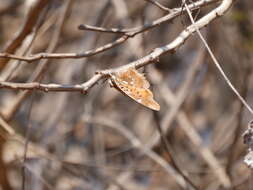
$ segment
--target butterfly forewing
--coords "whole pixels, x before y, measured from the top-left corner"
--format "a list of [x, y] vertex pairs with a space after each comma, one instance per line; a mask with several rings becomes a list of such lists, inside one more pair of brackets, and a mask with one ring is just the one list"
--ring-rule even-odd
[[138, 71], [134, 69], [131, 69], [127, 70], [128, 71], [118, 73], [116, 76], [118, 79], [118, 80], [127, 82], [130, 85], [141, 88], [149, 88], [150, 86], [149, 82], [147, 81], [143, 75], [144, 74], [138, 73]]
[[150, 85], [149, 84], [149, 83], [142, 74], [138, 73], [136, 69], [130, 69], [124, 72], [121, 72], [112, 76], [111, 79], [112, 82], [114, 87], [124, 94], [128, 96], [137, 102], [151, 109], [156, 110], [160, 110], [160, 105], [153, 99], [153, 95], [151, 91], [148, 89]]

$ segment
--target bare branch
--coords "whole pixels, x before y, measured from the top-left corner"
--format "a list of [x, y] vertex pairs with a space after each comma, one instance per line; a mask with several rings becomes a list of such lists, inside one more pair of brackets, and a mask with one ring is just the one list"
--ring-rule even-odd
[[[200, 38], [204, 44], [213, 61], [213, 62], [217, 68], [228, 85], [238, 98], [241, 101], [251, 114], [253, 114], [253, 110], [252, 109], [250, 106], [240, 94], [231, 82], [223, 70], [215, 56], [202, 35], [199, 30], [199, 27], [194, 25], [198, 23], [195, 23], [195, 22], [192, 16], [189, 8], [187, 4], [185, 2], [185, 7], [190, 18], [192, 23], [193, 23], [193, 28], [194, 26]], [[227, 6], [231, 6], [233, 0], [224, 0], [223, 3], [224, 4]], [[217, 17], [218, 16], [224, 15], [223, 14], [222, 12], [218, 12], [220, 10], [217, 10]]]
[[10, 83], [0, 82], [0, 88], [22, 89], [26, 89], [30, 90], [34, 89], [38, 89], [46, 91], [50, 90], [59, 91], [68, 91], [71, 89], [86, 92], [98, 82], [102, 78], [107, 76], [112, 73], [125, 70], [131, 68], [135, 68], [137, 69], [154, 62], [162, 55], [174, 51], [182, 45], [183, 45], [186, 40], [195, 32], [200, 29], [204, 27], [219, 16], [223, 15], [230, 7], [233, 1], [234, 0], [224, 0], [219, 6], [193, 24], [189, 26], [179, 34], [179, 36], [170, 43], [164, 46], [157, 48], [151, 53], [146, 56], [135, 61], [120, 67], [113, 69], [104, 70], [97, 73], [100, 75], [95, 75], [89, 80], [81, 85], [74, 86], [64, 85], [55, 85], [57, 84], [49, 85], [45, 85], [36, 83], [28, 84], [23, 84], [21, 82], [19, 86], [16, 82], [14, 85], [10, 85]]
[[[89, 57], [105, 51], [120, 44], [124, 42], [129, 38], [127, 37], [133, 37], [138, 34], [144, 32], [160, 25], [166, 23], [170, 21], [181, 14], [182, 10], [184, 12], [187, 10], [179, 8], [175, 8], [172, 12], [156, 20], [149, 24], [146, 24], [142, 26], [129, 29], [108, 29], [104, 28], [85, 25], [82, 25], [78, 27], [80, 28], [99, 32], [116, 33], [124, 33], [124, 36], [121, 37], [115, 41], [94, 49], [86, 51], [82, 53], [41, 53], [33, 55], [25, 56], [19, 56], [8, 53], [9, 52], [0, 53], [0, 58], [16, 59], [17, 60], [31, 62], [42, 59], [71, 59], [69, 58], [75, 59], [87, 57]], [[194, 3], [188, 6], [192, 10], [198, 9], [200, 7], [205, 6], [209, 4], [218, 1], [216, 0], [201, 0], [199, 1]]]
[[[39, 16], [44, 7], [48, 4], [48, 0], [36, 0], [32, 5], [25, 19], [25, 22], [21, 29], [18, 32], [13, 40], [8, 43], [4, 49], [4, 52], [9, 53], [11, 54], [15, 52], [16, 50], [21, 44], [26, 37], [32, 30], [32, 29], [36, 23]], [[11, 57], [5, 56], [0, 56], [2, 58], [8, 58], [0, 60], [0, 70], [4, 67]]]
[[24, 83], [3, 82], [0, 82], [0, 88], [16, 89], [23, 90], [38, 90], [46, 92], [53, 91], [70, 91], [74, 92], [76, 91], [84, 93], [86, 93], [88, 89], [95, 85], [97, 82], [97, 81], [101, 79], [102, 75], [100, 74], [95, 74], [91, 79], [86, 82], [82, 84], [70, 85], [51, 84], [42, 84], [38, 82]]
[[191, 184], [187, 183], [183, 177], [169, 164], [161, 157], [156, 153], [149, 148], [143, 145], [143, 143], [130, 131], [119, 123], [115, 123], [114, 121], [110, 121], [109, 122], [107, 118], [102, 118], [102, 117], [94, 119], [89, 117], [84, 116], [83, 119], [86, 122], [105, 126], [110, 127], [116, 130], [122, 135], [130, 141], [133, 147], [137, 149], [161, 166], [164, 170], [176, 180], [178, 184], [184, 188], [188, 188], [192, 190], [196, 190]]
[[154, 5], [160, 9], [167, 12], [171, 12], [173, 10], [171, 9], [170, 9], [164, 6], [158, 2], [153, 0], [144, 0]]

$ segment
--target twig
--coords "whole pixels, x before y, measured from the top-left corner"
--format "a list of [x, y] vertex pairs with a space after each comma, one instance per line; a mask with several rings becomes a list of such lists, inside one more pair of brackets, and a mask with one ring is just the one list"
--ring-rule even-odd
[[[143, 32], [160, 25], [166, 23], [170, 21], [176, 17], [180, 15], [184, 12], [186, 12], [186, 9], [181, 7], [179, 8], [170, 9], [173, 10], [168, 14], [156, 20], [149, 24], [146, 24], [142, 26], [131, 28], [126, 29], [110, 28], [99, 27], [87, 25], [85, 24], [79, 25], [79, 29], [82, 30], [88, 30], [96, 32], [115, 33], [125, 34], [126, 35], [132, 37], [138, 34]], [[190, 10], [194, 10], [199, 9], [199, 8], [210, 4], [221, 0], [201, 0], [188, 5], [190, 9]], [[0, 55], [1, 57], [1, 53]]]
[[[220, 5], [220, 6], [213, 10], [209, 13], [197, 21], [196, 23], [189, 26], [179, 34], [179, 36], [170, 43], [164, 46], [157, 48], [151, 53], [146, 56], [135, 61], [120, 67], [113, 69], [104, 70], [99, 72], [95, 75], [89, 80], [87, 82], [83, 83], [85, 92], [92, 87], [101, 79], [115, 72], [122, 71], [131, 68], [137, 68], [137, 69], [154, 62], [156, 60], [162, 55], [173, 51], [178, 48], [189, 38], [191, 34], [197, 31], [197, 29], [201, 28], [205, 26], [220, 15], [222, 15], [228, 10], [232, 3], [232, 0], [224, 0]], [[32, 84], [29, 83], [25, 84], [21, 82], [19, 86], [17, 82], [13, 87], [10, 83], [0, 82], [0, 88], [1, 88], [22, 89], [32, 90], [34, 86], [39, 89], [43, 88], [42, 89], [47, 91], [47, 86], [49, 90], [53, 89], [57, 89], [57, 91], [64, 91], [63, 89], [67, 85], [61, 86], [63, 85], [49, 86], [40, 84], [40, 85], [32, 83]], [[78, 88], [81, 92], [80, 86], [67, 86], [66, 90], [68, 91], [72, 88], [74, 89]]]
[[168, 8], [164, 6], [158, 2], [153, 0], [144, 0], [154, 5], [160, 9], [167, 12], [172, 12], [172, 9]]
[[[230, 175], [232, 178], [232, 174], [231, 170], [235, 161], [236, 152], [238, 151], [238, 143], [240, 142], [243, 125], [243, 104], [240, 104], [239, 111], [237, 114], [237, 118], [236, 127], [234, 131], [234, 136], [232, 140], [232, 142], [229, 149], [227, 165], [226, 169], [227, 171]], [[250, 77], [252, 73], [252, 69], [248, 65], [243, 67], [243, 77], [242, 81], [243, 81], [241, 92], [242, 93], [242, 97], [246, 98], [248, 93], [250, 82]], [[249, 64], [249, 62], [245, 63], [245, 64]]]
[[[147, 147], [142, 145], [141, 141], [125, 127], [118, 123], [116, 123], [113, 121], [108, 121], [108, 119], [106, 118], [98, 118], [94, 119], [87, 117], [83, 117], [83, 121], [95, 124], [106, 126], [110, 127], [118, 131], [119, 131], [119, 133], [125, 137], [130, 141], [134, 148], [138, 149], [140, 151], [144, 154], [148, 156], [149, 158], [153, 160], [163, 168], [164, 168], [167, 173], [173, 176], [179, 185], [184, 188], [187, 188], [188, 186], [186, 182], [182, 176], [175, 170], [162, 158], [153, 151]], [[196, 188], [192, 187], [189, 183], [189, 187], [190, 189], [194, 189]]]
[[11, 135], [15, 134], [15, 132], [11, 126], [0, 116], [0, 126], [3, 130], [4, 128], [4, 131]]
[[48, 183], [44, 177], [43, 175], [42, 177], [42, 175], [38, 173], [39, 172], [35, 170], [27, 164], [24, 164], [24, 167], [33, 174], [31, 175], [34, 176], [40, 180], [46, 188], [46, 189], [51, 190], [55, 189], [55, 187], [54, 187], [49, 183]]
[[[80, 172], [80, 169], [83, 171], [81, 168], [85, 168], [86, 169], [92, 167], [92, 169], [97, 168], [97, 164], [96, 167], [94, 164], [93, 166], [89, 165], [70, 162], [62, 161], [62, 168], [68, 172], [69, 173], [79, 178], [81, 177], [79, 176], [86, 176], [87, 174], [84, 174], [84, 172]], [[129, 190], [121, 184], [113, 177], [112, 177], [108, 174], [100, 174], [99, 176], [99, 180], [100, 179], [107, 184], [112, 184], [120, 190]], [[95, 175], [91, 172], [87, 172], [91, 174], [88, 174], [89, 175]], [[79, 170], [79, 172], [74, 170], [74, 169]], [[99, 167], [100, 169], [100, 166]]]
[[[31, 48], [35, 41], [39, 33], [39, 29], [41, 28], [42, 23], [45, 19], [48, 12], [48, 8], [47, 10], [43, 11], [34, 27], [33, 28], [32, 32], [24, 41], [19, 49], [18, 53], [23, 56], [27, 54], [31, 49]], [[7, 81], [14, 77], [14, 74], [18, 73], [18, 71], [20, 71], [25, 64], [21, 64], [19, 60], [15, 60], [15, 62], [11, 62], [5, 67], [1, 73], [0, 77], [2, 81]], [[52, 18], [47, 20], [50, 21], [48, 22], [52, 21]], [[54, 16], [53, 18], [55, 18]]]
[[[216, 58], [202, 35], [199, 30], [199, 27], [196, 25], [194, 24], [196, 23], [193, 18], [191, 14], [191, 12], [187, 4], [185, 2], [185, 7], [192, 23], [195, 28], [197, 33], [205, 46], [213, 61], [215, 65], [221, 74], [225, 81], [238, 98], [244, 105], [253, 116], [253, 111], [252, 109], [240, 94], [233, 85], [227, 76], [224, 72]], [[223, 3], [224, 4], [229, 7], [230, 6], [232, 5], [233, 1], [234, 0], [224, 0]], [[219, 9], [217, 9], [217, 16], [220, 16], [224, 13], [220, 14], [219, 12]]]
[[[22, 27], [18, 32], [12, 41], [9, 42], [4, 49], [4, 52], [9, 53], [11, 54], [15, 52], [17, 48], [21, 45], [23, 41], [26, 37], [32, 30], [38, 19], [40, 14], [43, 9], [48, 3], [50, 1], [46, 0], [38, 0], [34, 2], [33, 3], [25, 19], [24, 25]], [[5, 56], [0, 56], [1, 57], [7, 59], [1, 59], [0, 62], [0, 70], [2, 70], [5, 66], [11, 57]]]
[[23, 159], [22, 176], [22, 190], [23, 190], [27, 189], [25, 188], [26, 182], [25, 184], [26, 180], [26, 172], [25, 174], [26, 169], [25, 165], [26, 165], [27, 158], [27, 154], [28, 148], [30, 137], [32, 125], [31, 124], [32, 109], [34, 101], [34, 92], [31, 97], [31, 101], [29, 105], [28, 106], [27, 124], [27, 127], [25, 137], [25, 141], [24, 150]]
[[184, 178], [186, 182], [196, 189], [198, 189], [196, 185], [191, 181], [189, 177], [188, 178], [180, 168], [174, 158], [172, 152], [171, 154], [171, 149], [168, 140], [166, 138], [165, 133], [164, 133], [160, 123], [160, 120], [157, 112], [155, 111], [153, 111], [153, 114], [156, 125], [158, 130], [161, 137], [161, 141], [165, 150], [168, 155], [171, 162], [176, 171]]
[[[211, 150], [207, 147], [203, 146], [203, 142], [202, 139], [198, 133], [195, 129], [193, 125], [190, 121], [187, 116], [183, 111], [179, 111], [177, 115], [177, 120], [180, 126], [180, 127], [185, 133], [191, 141], [197, 148], [198, 151], [202, 157], [213, 171], [214, 174], [216, 174], [217, 178], [224, 186], [229, 187], [230, 185], [229, 179], [225, 172], [224, 168], [222, 167]], [[165, 87], [161, 89], [161, 93], [166, 102], [169, 106], [174, 102], [175, 97], [172, 93], [168, 88], [164, 86]], [[170, 97], [172, 98], [167, 98]]]
[[[180, 106], [183, 102], [183, 101], [187, 96], [190, 91], [194, 78], [195, 80], [196, 73], [199, 69], [205, 58], [205, 51], [201, 46], [199, 52], [193, 61], [193, 65], [190, 66], [185, 78], [185, 81], [179, 90], [175, 95], [170, 91], [167, 85], [161, 85], [158, 89], [161, 95], [164, 99], [166, 103], [171, 109], [165, 114], [164, 118], [165, 118], [162, 122], [162, 129], [166, 134], [175, 116], [181, 128], [185, 133], [194, 145], [196, 146], [199, 153], [216, 175], [221, 184], [226, 187], [230, 186], [229, 178], [226, 174], [224, 169], [219, 163], [215, 156], [209, 148], [203, 146], [202, 138], [200, 136], [196, 131], [187, 116], [184, 112], [179, 110]], [[154, 146], [160, 141], [160, 137], [157, 133], [151, 140], [150, 146]]]
[[86, 30], [98, 32], [113, 33], [125, 34], [129, 32], [131, 32], [131, 28], [130, 30], [125, 29], [113, 28], [107, 29], [103, 27], [89, 26], [91, 25], [88, 25], [82, 24], [78, 26], [78, 29], [81, 30]]
[[74, 59], [88, 57], [92, 56], [105, 51], [114, 47], [126, 41], [129, 37], [125, 35], [112, 42], [102, 46], [98, 48], [92, 49], [94, 50], [89, 50], [83, 53], [40, 53], [35, 55], [31, 55], [27, 57], [25, 56], [19, 56], [6, 53], [0, 53], [0, 59], [1, 57], [6, 58], [10, 58], [22, 61], [27, 61], [28, 63], [32, 63], [35, 61], [42, 59]]
[[[194, 60], [190, 68], [187, 72], [185, 78], [185, 80], [176, 94], [176, 99], [173, 100], [173, 104], [169, 105], [171, 106], [171, 108], [165, 115], [161, 125], [164, 132], [167, 133], [168, 130], [170, 126], [174, 120], [178, 112], [185, 101], [191, 89], [194, 82], [195, 77], [199, 70], [202, 63], [202, 62], [198, 60]], [[155, 133], [151, 139], [148, 146], [153, 147], [158, 143], [159, 143], [160, 137], [161, 136], [157, 133]], [[165, 93], [168, 95], [169, 95], [169, 93]]]
[[[47, 49], [48, 52], [52, 52], [56, 49], [64, 23], [65, 23], [65, 19], [67, 15], [67, 13], [70, 8], [73, 1], [68, 0], [65, 5], [64, 5], [60, 11], [60, 15], [58, 19], [58, 23], [57, 23], [55, 31], [53, 32], [53, 36]], [[5, 119], [8, 120], [12, 117], [23, 101], [29, 94], [29, 91], [25, 91], [18, 94], [18, 96], [13, 103], [5, 113], [4, 116]], [[29, 81], [33, 82], [42, 80], [42, 76], [45, 72], [48, 65], [48, 61], [50, 60], [42, 60], [35, 70], [31, 76], [29, 80]]]
[[3, 82], [0, 82], [0, 88], [18, 89], [21, 90], [38, 90], [46, 92], [53, 91], [71, 91], [75, 92], [75, 91], [79, 92], [86, 93], [88, 89], [95, 85], [99, 79], [100, 80], [102, 77], [102, 75], [98, 74], [96, 74], [88, 81], [82, 84], [69, 85], [51, 84], [42, 84], [38, 82], [24, 83]]
[[[146, 24], [142, 26], [129, 29], [119, 30], [121, 29], [106, 29], [104, 28], [85, 25], [83, 25], [83, 28], [88, 30], [90, 27], [92, 31], [105, 32], [112, 32], [115, 30], [116, 33], [124, 33], [124, 35], [115, 41], [94, 49], [86, 51], [82, 53], [41, 53], [33, 55], [25, 56], [19, 56], [8, 53], [9, 52], [0, 53], [0, 58], [4, 58], [13, 59], [24, 61], [31, 62], [31, 63], [37, 60], [44, 59], [76, 59], [80, 58], [89, 57], [105, 51], [122, 43], [126, 41], [129, 37], [133, 37], [138, 34], [146, 31], [162, 24], [170, 21], [181, 14], [182, 10], [184, 13], [185, 9], [175, 8], [172, 12], [154, 21], [150, 24]], [[194, 10], [198, 8], [209, 4], [218, 1], [216, 0], [201, 0], [199, 1], [194, 3], [189, 6], [191, 10]]]
[[[164, 46], [157, 48], [151, 53], [146, 56], [135, 61], [120, 67], [113, 69], [104, 70], [99, 72], [86, 82], [82, 84], [86, 85], [83, 89], [85, 93], [86, 92], [92, 87], [101, 79], [105, 77], [107, 77], [111, 74], [115, 72], [122, 71], [126, 70], [130, 68], [135, 68], [137, 69], [149, 64], [156, 62], [157, 59], [162, 55], [171, 52], [173, 52], [178, 48], [183, 45], [183, 44], [191, 35], [192, 34], [197, 31], [197, 29], [204, 27], [212, 21], [219, 16], [224, 14], [230, 7], [233, 1], [231, 0], [224, 0], [217, 8], [213, 10], [209, 13], [201, 18], [196, 23], [189, 26], [179, 34], [179, 36], [170, 43]], [[17, 86], [17, 82], [15, 85], [16, 89], [27, 89], [31, 90], [34, 88], [30, 87], [29, 88], [30, 83], [24, 84], [19, 85], [21, 86]], [[3, 116], [6, 120], [10, 119], [15, 111], [15, 109], [13, 109]], [[9, 84], [4, 83], [2, 84], [6, 87], [12, 88], [14, 87]], [[57, 86], [58, 92], [60, 87], [62, 90], [61, 86]], [[20, 99], [22, 100], [23, 96], [21, 95]], [[19, 104], [22, 101], [18, 100]], [[70, 87], [70, 88], [74, 88], [75, 86]], [[2, 86], [0, 81], [0, 87]], [[17, 107], [17, 104], [15, 104], [15, 107]], [[67, 89], [68, 90], [69, 90], [69, 85]], [[47, 88], [43, 89], [47, 90]], [[35, 87], [37, 87], [36, 84]], [[32, 86], [34, 85], [33, 83]], [[78, 88], [80, 87], [79, 85]]]

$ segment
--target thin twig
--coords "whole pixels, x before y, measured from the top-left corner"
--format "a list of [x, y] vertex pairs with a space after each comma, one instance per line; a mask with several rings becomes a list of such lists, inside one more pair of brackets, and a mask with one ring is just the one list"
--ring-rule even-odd
[[[14, 38], [8, 43], [4, 49], [4, 52], [9, 53], [11, 54], [15, 52], [18, 47], [19, 47], [30, 32], [31, 32], [39, 17], [41, 12], [46, 5], [47, 5], [49, 1], [47, 0], [38, 0], [33, 2], [27, 15], [25, 18], [25, 21], [23, 25]], [[0, 56], [2, 58], [6, 58], [0, 60], [0, 70], [2, 70], [5, 66], [11, 57], [5, 56]]]
[[132, 31], [131, 29], [129, 30], [126, 29], [112, 28], [109, 29], [102, 27], [91, 26], [89, 25], [82, 24], [78, 26], [78, 29], [81, 30], [86, 30], [98, 32], [113, 33], [125, 34]]
[[[94, 49], [79, 53], [39, 53], [34, 55], [24, 56], [19, 56], [11, 54], [7, 52], [0, 53], [0, 58], [16, 59], [17, 60], [26, 61], [32, 63], [37, 60], [44, 59], [77, 59], [92, 56], [105, 51], [123, 43], [124, 42], [130, 37], [133, 37], [138, 34], [144, 32], [160, 25], [166, 23], [170, 21], [181, 14], [183, 10], [185, 13], [185, 9], [178, 8], [174, 8], [172, 12], [156, 20], [149, 24], [146, 24], [142, 26], [129, 29], [120, 30], [120, 29], [106, 29], [104, 28], [85, 25], [82, 26], [88, 30], [90, 27], [92, 31], [105, 32], [112, 32], [115, 30], [117, 30], [116, 33], [124, 33], [124, 35], [115, 41]], [[201, 0], [199, 1], [194, 3], [189, 6], [191, 10], [194, 10], [200, 7], [208, 5], [208, 4], [216, 2], [218, 0]]]
[[[205, 46], [213, 61], [215, 65], [221, 74], [225, 81], [238, 98], [244, 105], [253, 116], [253, 111], [249, 104], [247, 103], [237, 90], [233, 85], [223, 70], [220, 65], [206, 41], [202, 35], [199, 30], [199, 26], [198, 28], [197, 25], [195, 25], [196, 22], [194, 20], [191, 14], [191, 12], [187, 4], [185, 2], [185, 7], [193, 25], [195, 28], [197, 33]], [[223, 2], [230, 6], [232, 5], [233, 0], [224, 0]], [[218, 13], [218, 9], [217, 11], [217, 15], [221, 15]]]
[[[189, 26], [179, 34], [179, 36], [170, 43], [164, 46], [157, 48], [151, 53], [142, 58], [130, 63], [120, 67], [113, 69], [104, 70], [99, 72], [86, 82], [81, 85], [85, 85], [85, 89], [84, 87], [85, 93], [91, 87], [92, 87], [101, 79], [115, 72], [123, 71], [128, 69], [131, 68], [137, 68], [137, 69], [149, 64], [153, 63], [162, 55], [171, 52], [175, 51], [175, 49], [179, 48], [191, 35], [192, 34], [197, 31], [197, 29], [201, 28], [205, 26], [220, 15], [223, 15], [230, 7], [233, 1], [231, 0], [224, 0], [220, 5], [220, 6], [213, 10], [193, 24]], [[24, 84], [22, 83], [21, 82], [19, 86], [16, 82], [14, 86], [13, 86], [9, 83], [0, 82], [0, 88], [6, 87], [4, 88], [19, 89], [25, 89], [32, 90], [34, 86], [38, 88], [39, 89], [44, 88], [43, 89], [47, 90], [48, 85], [43, 88], [44, 85], [40, 84], [41, 88], [38, 87], [38, 84], [33, 84], [35, 83], [29, 84], [30, 83]], [[59, 91], [65, 91], [62, 89], [66, 87], [66, 86], [58, 85], [56, 86], [58, 92]], [[67, 91], [71, 88], [76, 89], [76, 88], [75, 84], [71, 86], [67, 86]], [[55, 87], [49, 86], [48, 90], [50, 90]], [[81, 91], [79, 86], [76, 87]]]
[[15, 134], [15, 132], [11, 126], [0, 116], [0, 127], [4, 129], [4, 131], [11, 135]]
[[[170, 126], [174, 120], [178, 112], [188, 96], [194, 83], [194, 80], [196, 75], [200, 69], [201, 67], [202, 62], [197, 60], [194, 60], [190, 68], [187, 72], [185, 78], [185, 80], [176, 94], [176, 99], [173, 100], [173, 104], [169, 105], [171, 106], [171, 109], [166, 112], [162, 121], [162, 129], [166, 134]], [[148, 146], [153, 147], [159, 143], [160, 137], [159, 133], [155, 133], [151, 139]], [[169, 93], [165, 93], [168, 95], [169, 95]], [[200, 59], [200, 57], [197, 58]]]
[[[137, 27], [130, 28], [126, 29], [112, 28], [108, 28], [93, 26], [87, 25], [85, 24], [79, 25], [79, 29], [82, 30], [88, 30], [96, 32], [115, 33], [125, 34], [125, 35], [133, 37], [134, 36], [138, 34], [153, 28], [160, 25], [168, 22], [185, 12], [186, 12], [186, 9], [183, 7], [179, 7], [181, 8], [175, 8], [168, 14], [154, 21], [149, 24], [145, 24], [141, 26]], [[221, 0], [201, 0], [188, 5], [190, 9], [191, 10], [195, 10], [200, 8], [201, 7], [206, 6], [212, 3], [214, 3]], [[0, 55], [1, 57], [1, 53]]]
[[156, 125], [159, 133], [161, 137], [161, 141], [164, 147], [166, 152], [168, 155], [173, 166], [178, 173], [184, 178], [186, 182], [196, 189], [198, 189], [196, 185], [191, 181], [189, 177], [188, 178], [180, 168], [174, 158], [172, 152], [171, 154], [171, 149], [168, 140], [166, 138], [165, 133], [164, 133], [160, 123], [160, 119], [158, 113], [155, 111], [153, 111], [153, 114]]
[[[17, 52], [23, 56], [27, 54], [31, 49], [32, 46], [36, 40], [37, 37], [39, 33], [39, 29], [40, 29], [42, 24], [46, 17], [48, 12], [48, 8], [47, 10], [43, 11], [38, 20], [36, 24], [33, 28], [32, 32], [25, 40], [20, 48], [20, 50], [21, 51]], [[20, 67], [25, 65], [23, 64], [21, 64], [19, 60], [16, 60], [14, 63], [10, 62], [7, 67], [3, 70], [0, 76], [1, 80], [6, 81], [7, 81], [14, 77], [14, 74], [19, 72], [18, 71], [23, 67]], [[47, 20], [50, 21], [48, 22], [52, 21], [52, 18]], [[55, 18], [55, 15], [52, 17]]]
[[[179, 90], [175, 95], [170, 91], [167, 85], [162, 85], [159, 89], [161, 94], [165, 101], [171, 109], [165, 114], [164, 118], [165, 118], [162, 122], [162, 129], [166, 134], [168, 130], [175, 117], [183, 130], [192, 142], [197, 148], [199, 152], [202, 157], [213, 171], [217, 178], [223, 186], [227, 187], [231, 184], [227, 175], [224, 169], [211, 151], [208, 147], [203, 147], [202, 140], [200, 136], [196, 131], [187, 116], [184, 112], [179, 110], [180, 106], [183, 102], [183, 101], [187, 96], [190, 91], [194, 78], [195, 80], [196, 73], [203, 62], [205, 58], [205, 54], [204, 50], [201, 46], [197, 58], [193, 60], [193, 64], [190, 68], [186, 75], [185, 80], [182, 86]], [[154, 146], [159, 142], [160, 138], [159, 134], [155, 134], [151, 139], [150, 146]]]
[[149, 158], [153, 160], [163, 168], [164, 168], [167, 173], [173, 176], [179, 185], [185, 189], [188, 187], [195, 190], [196, 189], [189, 184], [189, 187], [183, 177], [172, 167], [162, 158], [153, 151], [147, 147], [142, 144], [140, 140], [125, 127], [120, 124], [121, 123], [116, 123], [113, 121], [109, 121], [108, 118], [97, 118], [95, 119], [87, 117], [83, 117], [83, 121], [95, 124], [106, 126], [110, 127], [118, 131], [119, 131], [119, 133], [125, 137], [130, 141], [134, 148], [138, 149], [140, 151], [144, 154], [148, 156]]
[[24, 164], [24, 167], [34, 175], [32, 176], [34, 176], [40, 180], [46, 188], [46, 189], [51, 190], [55, 189], [55, 187], [54, 187], [48, 182], [46, 180], [42, 175], [38, 173], [39, 172], [35, 170], [27, 164]]
[[[57, 24], [56, 23], [56, 27], [53, 33], [52, 39], [47, 49], [48, 52], [52, 52], [56, 49], [64, 23], [65, 23], [65, 19], [67, 15], [68, 10], [70, 9], [73, 2], [73, 1], [68, 0], [65, 4], [60, 10], [60, 11]], [[10, 107], [6, 111], [4, 115], [3, 115], [6, 120], [8, 120], [12, 117], [23, 101], [29, 94], [29, 91], [25, 91], [20, 93], [19, 92], [18, 96]], [[48, 64], [49, 60], [41, 60], [40, 62], [31, 76], [30, 75], [29, 82], [36, 82], [41, 80], [44, 73], [45, 73], [48, 66]]]
[[[205, 161], [213, 171], [213, 172], [217, 177], [217, 178], [220, 182], [222, 184], [225, 186], [229, 187], [230, 185], [229, 179], [225, 172], [224, 168], [221, 165], [213, 153], [210, 149], [210, 148], [203, 146], [203, 141], [201, 137], [195, 129], [193, 125], [190, 120], [187, 116], [183, 111], [179, 111], [176, 117], [181, 129], [182, 129], [197, 149], [200, 154]], [[170, 106], [171, 106], [175, 100], [176, 96], [169, 90], [167, 86], [163, 85], [163, 88], [160, 89], [162, 95], [169, 107]], [[170, 97], [172, 98], [167, 98]]]
[[153, 0], [144, 0], [154, 5], [160, 9], [167, 12], [172, 12], [172, 9], [168, 8], [164, 6], [158, 2]]
[[[235, 161], [235, 157], [236, 153], [238, 150], [238, 145], [239, 141], [241, 143], [239, 140], [241, 139], [242, 130], [243, 126], [243, 104], [240, 104], [239, 112], [237, 114], [237, 121], [233, 139], [231, 145], [229, 149], [228, 158], [226, 169], [227, 171], [230, 175], [232, 178], [232, 174], [231, 170], [233, 165]], [[247, 96], [250, 84], [250, 77], [252, 73], [252, 69], [248, 65], [243, 67], [243, 77], [242, 81], [243, 81], [241, 92], [242, 93], [242, 97], [246, 98]], [[249, 64], [249, 62], [248, 62], [244, 64]]]
[[53, 84], [42, 84], [38, 82], [24, 83], [3, 82], [0, 82], [0, 88], [5, 88], [23, 90], [38, 90], [46, 92], [53, 91], [70, 91], [74, 92], [76, 91], [84, 93], [86, 93], [88, 89], [95, 85], [102, 77], [102, 75], [100, 74], [95, 74], [91, 79], [86, 82], [82, 84], [69, 85]]
[[25, 141], [24, 150], [23, 159], [22, 176], [22, 190], [23, 190], [27, 189], [25, 188], [26, 176], [26, 169], [25, 165], [27, 160], [27, 154], [28, 148], [30, 137], [32, 125], [31, 124], [32, 109], [34, 101], [34, 92], [31, 97], [31, 101], [29, 105], [28, 106], [27, 124], [27, 127], [25, 137]]
[[6, 58], [10, 58], [22, 61], [25, 61], [29, 63], [35, 63], [33, 62], [42, 59], [76, 59], [80, 58], [89, 57], [105, 51], [125, 42], [129, 37], [125, 35], [123, 35], [123, 36], [112, 42], [95, 49], [86, 51], [83, 53], [40, 53], [33, 55], [27, 56], [22, 56], [14, 55], [6, 53], [0, 53], [0, 59], [1, 57]]

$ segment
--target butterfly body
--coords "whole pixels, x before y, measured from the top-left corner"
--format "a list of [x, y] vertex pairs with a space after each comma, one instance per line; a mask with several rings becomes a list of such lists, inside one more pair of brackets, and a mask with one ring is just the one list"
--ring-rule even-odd
[[152, 92], [148, 89], [150, 86], [149, 82], [147, 81], [143, 75], [143, 74], [138, 73], [138, 71], [134, 69], [128, 69], [127, 71], [121, 72], [114, 74], [111, 75], [111, 79], [110, 80], [113, 87], [114, 87], [122, 93], [127, 96], [131, 98], [137, 102], [149, 108], [157, 111], [160, 110], [160, 106], [153, 98], [153, 96]]

